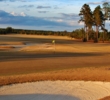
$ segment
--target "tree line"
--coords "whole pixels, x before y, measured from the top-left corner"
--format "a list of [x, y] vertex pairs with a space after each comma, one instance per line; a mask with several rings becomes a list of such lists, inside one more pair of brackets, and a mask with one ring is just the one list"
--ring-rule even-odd
[[69, 36], [71, 32], [65, 31], [67, 30], [61, 31], [55, 31], [47, 30], [49, 31], [41, 30], [33, 30], [19, 29], [15, 29], [11, 27], [6, 27], [8, 28], [0, 28], [0, 34], [5, 34], [3, 35], [8, 34], [20, 34], [33, 35], [50, 35], [63, 36]]
[[109, 41], [110, 39], [110, 32], [105, 28], [105, 24], [107, 20], [110, 20], [110, 4], [108, 2], [104, 2], [101, 9], [100, 5], [99, 7], [98, 5], [94, 10], [95, 11], [91, 11], [91, 9], [89, 5], [88, 4], [84, 4], [81, 9], [79, 14], [80, 18], [79, 22], [83, 22], [84, 23], [84, 27], [80, 29], [76, 29], [71, 32], [65, 31], [67, 30], [63, 31], [52, 31], [48, 30], [50, 31], [40, 30], [33, 30], [19, 29], [15, 29], [11, 27], [4, 28], [0, 28], [0, 34], [8, 34], [12, 33], [15, 34], [19, 34], [36, 35], [47, 35], [64, 36], [69, 36], [70, 38], [74, 38], [81, 39], [85, 42], [89, 40], [93, 40], [94, 42], [98, 42], [100, 40], [104, 42], [105, 40]]
[[[93, 34], [93, 36], [94, 42], [98, 42], [99, 39], [102, 34], [103, 40], [104, 41], [106, 37], [105, 38], [105, 34], [108, 34], [108, 30], [105, 28], [105, 24], [106, 20], [110, 20], [110, 4], [108, 2], [104, 2], [102, 6], [104, 7], [102, 9], [100, 5], [95, 8], [94, 11], [91, 11], [91, 9], [89, 5], [88, 4], [84, 4], [81, 9], [79, 14], [80, 18], [79, 22], [83, 22], [84, 24], [84, 29], [83, 27], [84, 31], [84, 34], [83, 41], [88, 41], [90, 37], [91, 34]], [[99, 31], [101, 30], [102, 32]]]
[[[7, 34], [19, 34], [34, 35], [47, 35], [62, 36], [67, 36], [71, 38], [82, 39], [83, 42], [85, 38], [85, 33], [86, 35], [84, 28], [78, 29], [76, 29], [71, 32], [65, 31], [67, 30], [63, 31], [51, 31], [37, 30], [29, 30], [19, 29], [15, 29], [11, 27], [6, 27], [8, 28], [0, 28], [0, 34], [4, 34], [2, 35]], [[99, 36], [98, 34], [99, 38], [97, 38], [101, 41], [103, 41], [103, 38], [104, 36], [104, 40], [109, 41], [110, 39], [110, 32], [105, 32], [107, 33], [103, 32], [99, 32]], [[88, 40], [94, 40], [94, 36], [95, 32], [96, 31], [93, 30], [89, 31], [89, 35]]]

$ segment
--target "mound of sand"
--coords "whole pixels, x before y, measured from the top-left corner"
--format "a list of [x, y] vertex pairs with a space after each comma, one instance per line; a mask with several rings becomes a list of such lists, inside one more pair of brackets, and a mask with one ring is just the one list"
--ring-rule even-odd
[[0, 100], [97, 100], [106, 96], [110, 95], [110, 83], [100, 82], [95, 82], [87, 81], [89, 82], [79, 81], [42, 81], [40, 82], [27, 83], [21, 84], [10, 85], [8, 86], [4, 86], [0, 88]]
[[0, 49], [11, 49], [15, 47], [12, 46], [0, 46]]
[[44, 44], [40, 44], [28, 46], [22, 48], [18, 51], [41, 51], [50, 50], [54, 49], [54, 46], [52, 44], [48, 44], [46, 43]]
[[4, 49], [4, 50], [16, 48], [16, 45], [24, 45], [24, 43], [22, 42], [0, 42], [0, 49]]
[[15, 42], [0, 42], [0, 49], [3, 50], [12, 49], [18, 47], [16, 46], [21, 46], [26, 45], [22, 42], [17, 42], [13, 41]]
[[0, 42], [0, 45], [24, 45], [26, 43], [21, 42], [17, 42], [15, 41], [13, 42]]

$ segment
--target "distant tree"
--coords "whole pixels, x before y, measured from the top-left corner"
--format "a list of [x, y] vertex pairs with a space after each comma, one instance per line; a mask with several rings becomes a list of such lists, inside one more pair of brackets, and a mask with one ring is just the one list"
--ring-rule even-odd
[[84, 37], [84, 32], [85, 32], [83, 28], [81, 29], [77, 29], [73, 31], [70, 33], [69, 34], [70, 37], [73, 38], [82, 39], [83, 35]]
[[63, 32], [65, 36], [66, 36], [68, 32], [66, 31], [68, 30], [64, 30], [64, 32]]
[[13, 28], [11, 27], [7, 27], [6, 30], [7, 33], [12, 33], [13, 32]]
[[105, 29], [105, 24], [106, 20], [110, 20], [110, 3], [109, 2], [105, 2], [104, 1], [102, 10], [104, 14], [104, 22], [102, 27], [103, 33], [103, 41], [104, 43], [105, 35], [107, 33], [107, 29]]
[[20, 33], [21, 34], [26, 34], [26, 31], [25, 30], [21, 30]]
[[102, 9], [104, 13], [104, 16], [106, 20], [109, 18], [110, 18], [110, 3], [108, 2], [104, 2], [103, 4], [103, 8]]
[[94, 17], [94, 23], [96, 27], [96, 34], [94, 40], [94, 42], [98, 42], [98, 37], [99, 31], [99, 27], [102, 27], [104, 20], [104, 15], [101, 10], [101, 7], [99, 6], [97, 6], [94, 11], [93, 13]]
[[80, 28], [80, 33], [83, 39], [83, 42], [87, 41], [84, 39], [86, 39], [85, 36], [85, 34], [86, 36], [85, 31], [83, 27], [81, 30]]
[[81, 21], [84, 22], [84, 29], [86, 34], [84, 38], [84, 42], [85, 41], [87, 40], [87, 42], [89, 38], [89, 34], [88, 34], [92, 27], [93, 23], [93, 15], [91, 10], [88, 4], [84, 4], [81, 9], [79, 15], [80, 17], [81, 15], [81, 17], [79, 21], [80, 23]]

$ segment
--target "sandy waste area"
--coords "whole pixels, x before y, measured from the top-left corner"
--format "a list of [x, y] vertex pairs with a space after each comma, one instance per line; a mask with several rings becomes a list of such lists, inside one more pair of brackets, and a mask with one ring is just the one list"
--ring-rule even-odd
[[110, 95], [110, 83], [108, 82], [95, 82], [87, 81], [89, 82], [79, 81], [39, 81], [41, 82], [26, 83], [20, 84], [16, 84], [4, 86], [0, 87], [0, 100], [97, 100], [99, 99]]

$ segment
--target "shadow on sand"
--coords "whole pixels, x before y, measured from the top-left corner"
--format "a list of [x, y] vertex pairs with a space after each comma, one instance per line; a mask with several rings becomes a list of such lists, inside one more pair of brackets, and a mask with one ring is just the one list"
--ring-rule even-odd
[[0, 100], [81, 100], [79, 98], [71, 96], [65, 95], [58, 95], [54, 94], [56, 95], [52, 94], [21, 94], [19, 95], [0, 95]]

